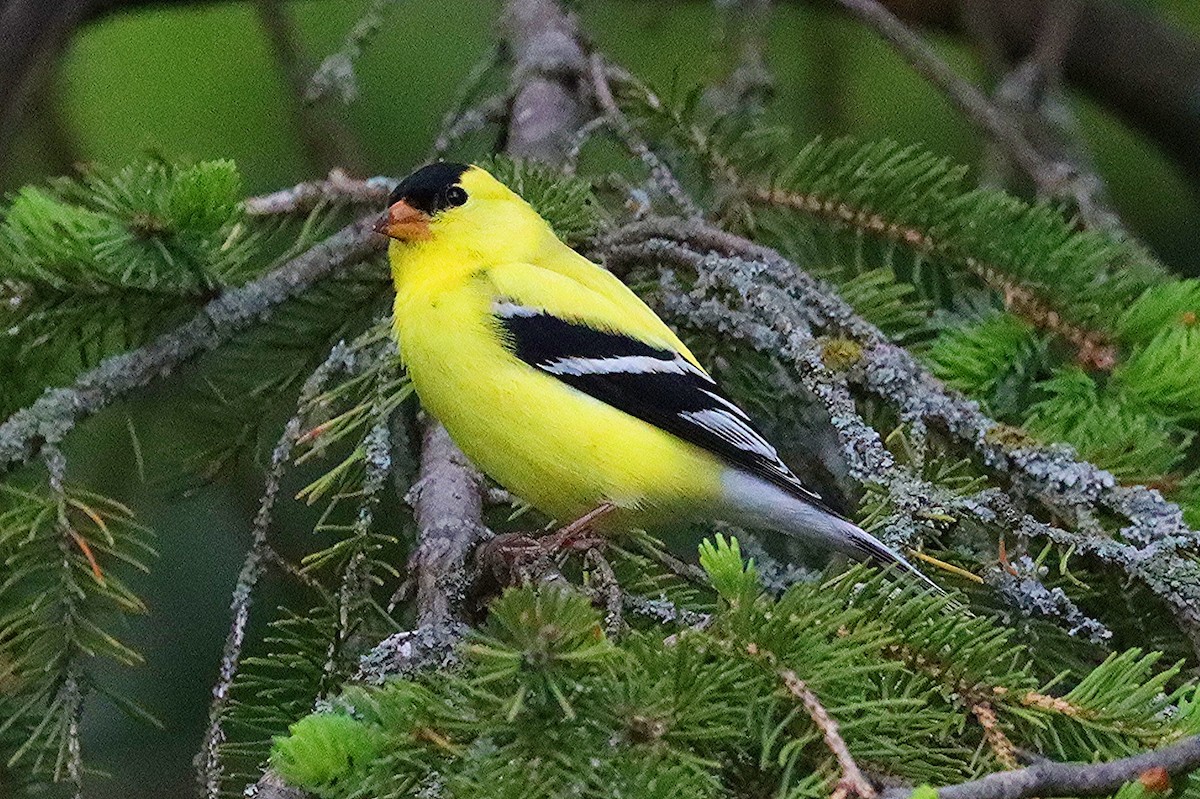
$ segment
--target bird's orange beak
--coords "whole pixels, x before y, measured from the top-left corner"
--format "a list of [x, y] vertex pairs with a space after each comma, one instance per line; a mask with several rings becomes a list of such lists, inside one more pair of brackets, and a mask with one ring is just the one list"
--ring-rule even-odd
[[381, 216], [374, 226], [375, 231], [397, 240], [407, 242], [428, 240], [433, 237], [429, 226], [430, 219], [429, 215], [411, 206], [406, 202], [402, 200], [390, 206], [385, 214]]

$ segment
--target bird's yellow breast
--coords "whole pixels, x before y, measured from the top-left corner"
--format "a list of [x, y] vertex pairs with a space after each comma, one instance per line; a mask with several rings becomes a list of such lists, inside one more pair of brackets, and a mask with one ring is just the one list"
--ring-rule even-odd
[[453, 260], [431, 248], [406, 248], [392, 254], [396, 282], [395, 325], [402, 357], [423, 406], [444, 424], [453, 439], [479, 468], [512, 492], [560, 521], [567, 521], [607, 501], [635, 512], [624, 520], [651, 523], [662, 517], [676, 517], [688, 508], [719, 494], [721, 466], [714, 456], [571, 387], [517, 359], [506, 347], [492, 309], [498, 296], [488, 265], [463, 253]]

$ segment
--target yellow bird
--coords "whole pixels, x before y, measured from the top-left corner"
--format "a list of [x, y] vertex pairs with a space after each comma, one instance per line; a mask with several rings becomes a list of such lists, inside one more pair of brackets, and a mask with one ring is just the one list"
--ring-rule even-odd
[[505, 488], [561, 522], [585, 518], [603, 526], [653, 527], [665, 521], [721, 519], [802, 538], [859, 558], [899, 564], [920, 575], [902, 556], [831, 510], [790, 471], [740, 407], [728, 399], [677, 335], [617, 277], [568, 248], [529, 204], [480, 167], [436, 162], [417, 171], [398, 184], [376, 229], [392, 238], [389, 251], [396, 293], [394, 321], [401, 356], [421, 402], [476, 465]]

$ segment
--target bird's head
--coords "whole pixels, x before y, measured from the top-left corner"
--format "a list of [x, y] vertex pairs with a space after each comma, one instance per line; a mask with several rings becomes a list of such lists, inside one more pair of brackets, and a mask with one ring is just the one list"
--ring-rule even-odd
[[539, 233], [547, 227], [534, 210], [518, 196], [481, 167], [447, 162], [438, 162], [420, 168], [399, 183], [389, 197], [387, 211], [376, 224], [375, 230], [399, 242], [413, 244], [426, 242], [448, 244], [495, 253], [510, 248], [513, 242], [535, 238], [526, 234]]

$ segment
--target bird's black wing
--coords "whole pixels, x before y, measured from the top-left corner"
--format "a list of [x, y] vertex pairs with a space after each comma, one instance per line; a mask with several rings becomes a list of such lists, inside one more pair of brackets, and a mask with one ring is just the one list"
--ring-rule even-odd
[[582, 392], [721, 457], [730, 464], [761, 477], [808, 502], [832, 513], [818, 495], [806, 488], [779, 457], [774, 447], [756, 430], [746, 413], [722, 394], [713, 379], [676, 352], [654, 346], [623, 334], [569, 321], [513, 302], [497, 302], [493, 308], [508, 347], [518, 359]]

